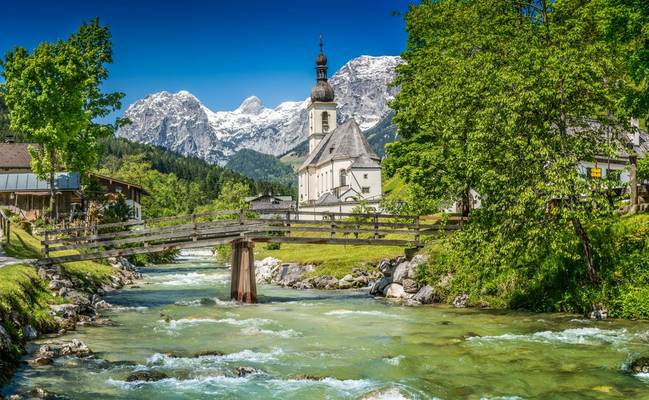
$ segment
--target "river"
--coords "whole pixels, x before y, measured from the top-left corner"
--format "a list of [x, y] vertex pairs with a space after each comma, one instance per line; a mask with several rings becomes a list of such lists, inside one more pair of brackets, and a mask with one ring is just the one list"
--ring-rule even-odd
[[[116, 307], [104, 313], [114, 321], [116, 326], [81, 328], [62, 337], [82, 339], [95, 353], [96, 359], [61, 358], [53, 366], [35, 368], [23, 365], [4, 394], [40, 387], [73, 399], [359, 399], [367, 397], [386, 399], [649, 399], [649, 376], [630, 375], [623, 368], [633, 356], [649, 353], [649, 323], [625, 321], [592, 322], [575, 316], [451, 308], [439, 306], [404, 307], [369, 298], [366, 291], [299, 291], [268, 285], [258, 286], [260, 305], [241, 305], [229, 302], [229, 271], [223, 266], [201, 255], [185, 255], [179, 263], [144, 269], [145, 278], [140, 288], [124, 289], [105, 298]], [[156, 382], [126, 382], [126, 376], [133, 371], [162, 371], [170, 377]], [[238, 378], [236, 367], [253, 367], [260, 372]], [[324, 378], [314, 381], [305, 376]], [[195, 356], [206, 351], [212, 355]]]

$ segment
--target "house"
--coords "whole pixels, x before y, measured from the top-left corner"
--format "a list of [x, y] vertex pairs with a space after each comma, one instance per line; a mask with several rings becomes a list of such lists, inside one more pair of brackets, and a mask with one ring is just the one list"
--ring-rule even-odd
[[[132, 213], [131, 217], [137, 220], [141, 220], [142, 216], [141, 199], [142, 195], [147, 193], [142, 186], [106, 176], [94, 173], [88, 173], [88, 179], [96, 184], [94, 187], [99, 189], [99, 194], [108, 195], [123, 195], [127, 206], [131, 207]], [[84, 194], [89, 195], [88, 189], [84, 190]]]
[[[51, 190], [50, 181], [39, 179], [36, 174], [29, 172], [0, 172], [0, 205], [6, 208], [28, 220], [33, 220], [42, 216], [49, 207]], [[54, 213], [57, 219], [68, 216], [77, 211], [81, 210], [82, 201], [80, 175], [76, 172], [60, 172], [55, 174], [54, 184], [55, 194]], [[1, 153], [0, 160], [6, 160]]]
[[[51, 188], [49, 181], [41, 179], [31, 171], [31, 156], [28, 149], [29, 144], [21, 143], [0, 143], [0, 205], [6, 208], [28, 220], [33, 220], [44, 215], [49, 208]], [[120, 194], [124, 195], [126, 202], [133, 210], [133, 218], [140, 219], [142, 214], [140, 205], [141, 197], [145, 192], [142, 187], [127, 182], [96, 174], [89, 174], [85, 178], [96, 183], [93, 187], [98, 190], [90, 192], [84, 189], [82, 185], [83, 178], [79, 172], [71, 171], [56, 172], [54, 181], [55, 197], [54, 215], [56, 219], [66, 218], [82, 214], [86, 211], [89, 199], [98, 195], [104, 196]]]
[[329, 211], [350, 212], [363, 201], [371, 207], [378, 208], [382, 193], [380, 158], [372, 149], [356, 121], [349, 119], [338, 126], [336, 106], [333, 89], [327, 80], [327, 59], [323, 52], [321, 40], [319, 54], [316, 59], [316, 83], [312, 90], [308, 107], [309, 127], [309, 153], [305, 161], [298, 169], [298, 202], [302, 211]]
[[258, 210], [281, 209], [295, 209], [295, 203], [291, 196], [275, 196], [271, 194], [260, 194], [256, 196], [245, 197], [245, 201], [251, 210]]

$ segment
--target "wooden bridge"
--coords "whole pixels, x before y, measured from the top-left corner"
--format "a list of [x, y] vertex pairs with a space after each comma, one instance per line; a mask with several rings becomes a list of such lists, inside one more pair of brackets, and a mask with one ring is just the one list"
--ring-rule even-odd
[[97, 225], [45, 231], [42, 243], [44, 258], [40, 263], [49, 264], [185, 249], [231, 244], [233, 248], [231, 293], [232, 299], [252, 303], [256, 302], [256, 291], [253, 248], [255, 242], [317, 244], [328, 245], [369, 245], [398, 246], [410, 249], [421, 247], [425, 237], [435, 237], [458, 228], [457, 224], [432, 223], [422, 224], [419, 216], [374, 213], [364, 214], [325, 212], [308, 212], [272, 209], [268, 210], [233, 210]]

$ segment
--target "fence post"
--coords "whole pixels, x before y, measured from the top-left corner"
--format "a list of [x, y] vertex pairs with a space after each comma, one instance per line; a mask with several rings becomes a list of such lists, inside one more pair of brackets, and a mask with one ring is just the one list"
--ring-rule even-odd
[[420, 238], [420, 218], [421, 217], [417, 216], [415, 218], [415, 231], [416, 229], [415, 237], [415, 241], [418, 245], [419, 244]]
[[244, 213], [244, 209], [240, 209], [239, 212], [239, 221], [240, 225], [243, 225], [244, 223], [245, 214]]
[[45, 258], [49, 258], [49, 242], [48, 244], [49, 238], [49, 234], [48, 230], [45, 230], [44, 237], [44, 243], [43, 250]]
[[373, 218], [374, 222], [374, 239], [377, 240], [379, 239], [379, 227], [378, 223], [379, 219], [378, 214], [375, 213]]
[[291, 214], [290, 210], [286, 212], [286, 220], [285, 227], [287, 228], [286, 232], [286, 236], [290, 236], [291, 222]]

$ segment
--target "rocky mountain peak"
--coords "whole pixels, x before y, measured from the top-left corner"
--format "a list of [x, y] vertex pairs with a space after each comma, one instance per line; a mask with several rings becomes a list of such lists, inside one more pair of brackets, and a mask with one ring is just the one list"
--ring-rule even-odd
[[[267, 154], [280, 155], [292, 149], [306, 139], [308, 132], [308, 115], [307, 110], [309, 87], [305, 91], [305, 100], [284, 102], [273, 108], [265, 108], [261, 100], [255, 96], [247, 97], [235, 111], [213, 111], [206, 107], [190, 92], [182, 90], [176, 93], [162, 92], [155, 93], [130, 105], [124, 114], [132, 123], [117, 130], [117, 135], [134, 141], [162, 146], [186, 155], [198, 156], [212, 163], [225, 164], [231, 156], [241, 149], [250, 149]], [[353, 117], [364, 131], [370, 129], [390, 113], [388, 102], [396, 95], [397, 89], [389, 86], [395, 75], [395, 67], [403, 62], [399, 57], [387, 56], [361, 56], [348, 62], [330, 78], [330, 82], [334, 90], [340, 122]]]

